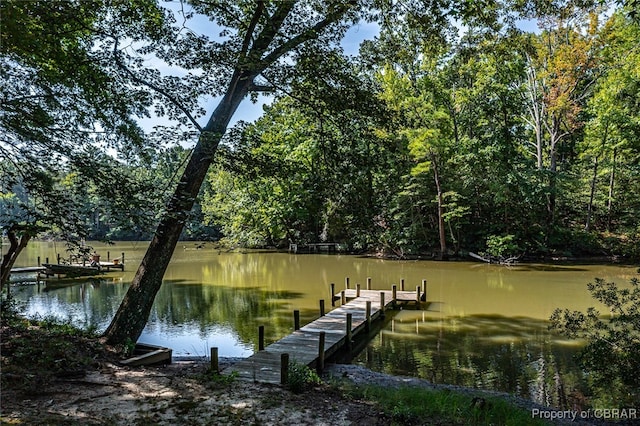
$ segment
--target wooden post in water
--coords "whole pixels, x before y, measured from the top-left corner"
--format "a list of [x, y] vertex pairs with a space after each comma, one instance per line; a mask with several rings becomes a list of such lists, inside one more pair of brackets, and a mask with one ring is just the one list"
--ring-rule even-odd
[[397, 299], [397, 286], [394, 284], [392, 287], [392, 303], [394, 308], [395, 308]]
[[41, 265], [41, 259], [39, 255], [37, 258], [37, 266], [40, 267]]
[[330, 285], [331, 289], [331, 305], [334, 306], [335, 306], [335, 283], [331, 283]]
[[343, 290], [341, 292], [341, 303], [342, 305], [346, 304], [346, 292], [347, 291]]
[[367, 290], [371, 290], [372, 277], [371, 279], [371, 277], [367, 277], [367, 282], [366, 286]]
[[264, 326], [262, 325], [260, 326], [259, 327], [259, 338], [258, 347], [259, 351], [265, 350], [264, 349]]
[[380, 294], [380, 315], [383, 319], [385, 316], [385, 293], [381, 291]]
[[284, 353], [282, 354], [281, 355], [281, 384], [284, 385], [288, 383], [288, 375], [289, 359], [289, 355], [288, 353]]
[[424, 296], [425, 301], [428, 301], [426, 300], [427, 296], [427, 281], [428, 280], [424, 279], [422, 281], [422, 293]]
[[367, 300], [366, 303], [366, 328], [367, 332], [369, 332], [371, 327], [371, 300]]
[[345, 288], [348, 289], [350, 288], [349, 277], [346, 277], [345, 280]]
[[421, 296], [421, 286], [416, 286], [416, 306], [418, 307], [420, 306]]
[[109, 263], [110, 259], [110, 251], [107, 251], [107, 260]]
[[322, 299], [319, 301], [320, 309], [320, 316], [324, 316], [325, 314], [325, 303], [324, 299]]
[[57, 255], [57, 264], [60, 264], [61, 261], [61, 257], [59, 253]]
[[346, 346], [349, 350], [351, 349], [352, 331], [352, 313], [347, 313], [346, 316], [346, 343], [345, 341]]
[[47, 256], [45, 259], [45, 263], [49, 264], [47, 263], [49, 263], [49, 259]]
[[317, 371], [319, 374], [323, 372], [324, 367], [325, 357], [325, 351], [324, 346], [325, 348], [326, 333], [323, 331], [319, 333], [318, 359], [317, 366]]
[[213, 346], [210, 350], [211, 358], [211, 370], [215, 373], [213, 374], [218, 374], [219, 372], [218, 348]]
[[405, 280], [403, 279], [400, 280], [400, 285], [401, 291], [405, 291]]
[[124, 271], [125, 259], [125, 254], [123, 251], [121, 254], [121, 261], [122, 267], [122, 271]]
[[358, 282], [356, 285], [356, 297], [360, 297], [361, 286]]
[[300, 329], [300, 311], [298, 310], [294, 310], [294, 330], [296, 330], [296, 331]]

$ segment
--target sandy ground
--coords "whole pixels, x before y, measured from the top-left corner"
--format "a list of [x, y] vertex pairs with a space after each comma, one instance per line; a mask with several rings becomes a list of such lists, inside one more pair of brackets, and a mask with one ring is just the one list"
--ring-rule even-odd
[[[378, 425], [391, 423], [371, 403], [347, 400], [326, 384], [296, 395], [278, 386], [256, 384], [248, 382], [211, 379], [205, 361], [189, 360], [175, 360], [172, 364], [162, 367], [132, 368], [106, 363], [97, 371], [89, 371], [79, 377], [60, 377], [36, 395], [18, 396], [11, 392], [11, 379], [2, 391], [1, 407], [3, 424], [56, 425], [287, 425]], [[221, 360], [221, 369], [231, 365]]]

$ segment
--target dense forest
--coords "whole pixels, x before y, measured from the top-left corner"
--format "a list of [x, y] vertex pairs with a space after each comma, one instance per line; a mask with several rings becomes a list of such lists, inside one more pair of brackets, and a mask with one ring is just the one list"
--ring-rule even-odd
[[[640, 256], [640, 26], [627, 6], [597, 2], [529, 2], [510, 9], [493, 2], [481, 2], [482, 10], [461, 9], [451, 14], [441, 2], [372, 2], [367, 18], [380, 29], [375, 37], [362, 43], [358, 55], [346, 55], [340, 46], [319, 40], [297, 48], [296, 57], [274, 72], [260, 75], [270, 97], [261, 118], [251, 123], [241, 122], [225, 133], [180, 238], [223, 241], [233, 246], [259, 247], [323, 241], [340, 243], [350, 251], [371, 252], [400, 257], [423, 255], [445, 258], [470, 251], [499, 256]], [[43, 238], [117, 240], [150, 239], [178, 178], [187, 165], [197, 133], [197, 99], [213, 92], [196, 74], [160, 76], [157, 70], [137, 74], [137, 59], [150, 51], [131, 52], [139, 40], [151, 39], [165, 63], [203, 65], [197, 54], [177, 59], [176, 52], [190, 42], [190, 52], [207, 51], [206, 42], [192, 32], [178, 42], [153, 9], [121, 6], [119, 22], [111, 22], [117, 11], [103, 16], [90, 9], [92, 2], [76, 2], [79, 10], [45, 2], [3, 2], [2, 63], [3, 74], [0, 157], [3, 236]], [[145, 132], [137, 119], [150, 115], [167, 118], [165, 124]], [[102, 39], [104, 51], [87, 47], [99, 43], [89, 28], [118, 36]], [[115, 55], [122, 37], [131, 44]], [[523, 31], [523, 23], [535, 24], [535, 30]], [[207, 2], [191, 2], [196, 11]], [[54, 23], [50, 34], [40, 30]]]

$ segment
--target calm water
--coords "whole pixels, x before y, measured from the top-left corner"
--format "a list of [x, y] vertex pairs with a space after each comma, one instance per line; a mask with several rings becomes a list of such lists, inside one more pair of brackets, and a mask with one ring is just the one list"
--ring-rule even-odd
[[[420, 310], [409, 309], [396, 312], [354, 361], [379, 371], [423, 377], [432, 381], [508, 391], [550, 405], [561, 406], [584, 390], [583, 380], [572, 359], [580, 344], [558, 338], [547, 330], [547, 319], [556, 307], [583, 310], [595, 304], [586, 290], [586, 284], [597, 276], [624, 284], [635, 275], [635, 268], [622, 266], [583, 265], [565, 266], [531, 265], [508, 267], [462, 262], [390, 261], [338, 255], [297, 255], [281, 253], [225, 253], [206, 246], [197, 250], [194, 243], [181, 243], [175, 252], [148, 323], [139, 341], [172, 347], [175, 356], [206, 355], [213, 346], [218, 347], [220, 356], [249, 356], [257, 346], [257, 327], [264, 324], [267, 343], [277, 340], [293, 330], [292, 310], [300, 310], [302, 324], [317, 318], [320, 298], [329, 301], [330, 282], [335, 282], [338, 290], [343, 288], [345, 277], [349, 277], [353, 287], [371, 277], [374, 289], [388, 289], [404, 278], [407, 290], [414, 289], [424, 279], [428, 281], [427, 302]], [[17, 298], [25, 301], [28, 315], [54, 315], [84, 326], [92, 325], [103, 331], [113, 316], [146, 249], [146, 243], [127, 243], [109, 245], [93, 244], [104, 259], [109, 250], [112, 258], [125, 253], [127, 271], [109, 273], [103, 279], [82, 281], [61, 285], [15, 285], [13, 291]], [[61, 244], [35, 242], [29, 245], [15, 266], [36, 265], [37, 257], [55, 259], [57, 254], [66, 255]]]

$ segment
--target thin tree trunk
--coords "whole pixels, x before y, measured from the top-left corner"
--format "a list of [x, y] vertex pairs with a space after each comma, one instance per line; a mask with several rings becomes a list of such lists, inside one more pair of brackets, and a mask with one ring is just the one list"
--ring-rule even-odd
[[440, 254], [438, 257], [439, 260], [444, 260], [447, 255], [446, 239], [446, 235], [444, 219], [444, 215], [443, 198], [440, 181], [436, 159], [436, 155], [431, 151], [431, 157], [434, 173], [434, 178], [436, 186], [437, 191], [438, 211], [438, 223], [440, 246]]
[[614, 191], [615, 172], [616, 164], [617, 150], [614, 148], [612, 162], [613, 162], [611, 171], [610, 176], [608, 196], [607, 209], [607, 231], [611, 231], [612, 215], [612, 210]]
[[585, 231], [589, 232], [590, 230], [591, 221], [593, 210], [593, 203], [595, 192], [597, 180], [597, 174], [599, 163], [599, 158], [606, 144], [608, 137], [608, 129], [609, 127], [608, 122], [605, 125], [604, 132], [602, 136], [601, 145], [601, 150], [598, 154], [594, 159], [594, 163], [593, 174], [591, 182], [590, 195], [588, 207], [587, 216], [585, 227]]
[[593, 203], [597, 179], [598, 161], [598, 156], [594, 160], [593, 173], [590, 188], [590, 195], [587, 212], [587, 216], [584, 231], [589, 232], [590, 230], [591, 220], [593, 207]]

